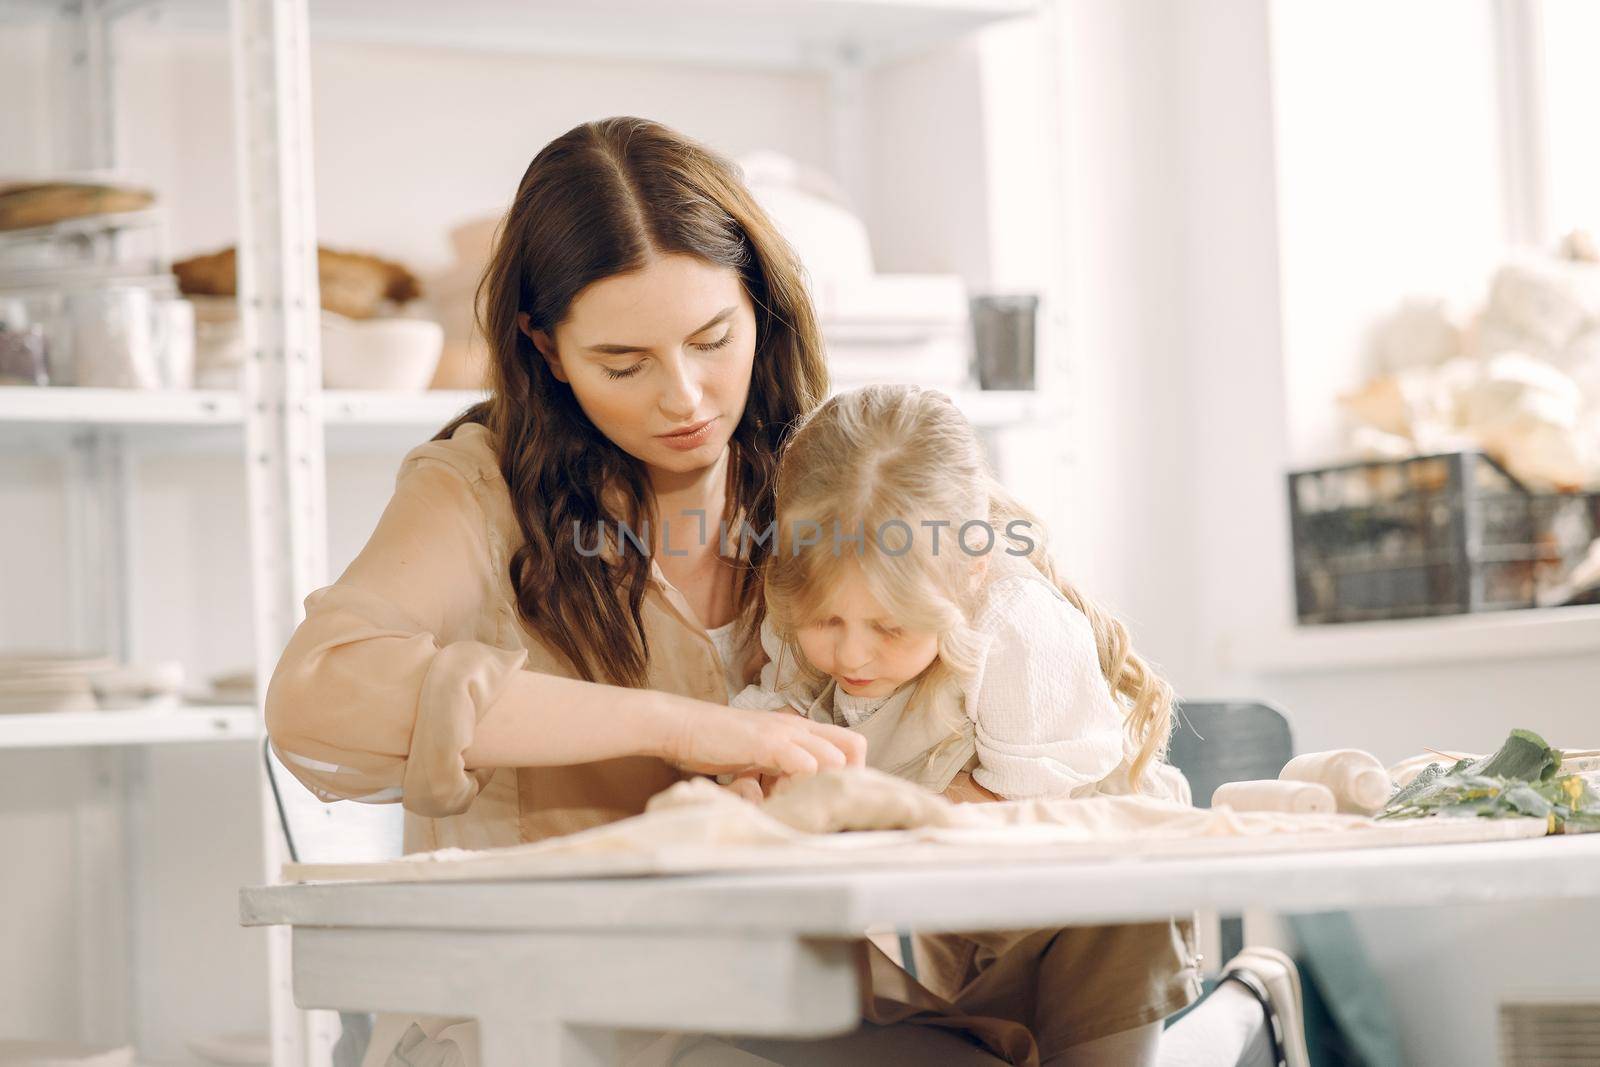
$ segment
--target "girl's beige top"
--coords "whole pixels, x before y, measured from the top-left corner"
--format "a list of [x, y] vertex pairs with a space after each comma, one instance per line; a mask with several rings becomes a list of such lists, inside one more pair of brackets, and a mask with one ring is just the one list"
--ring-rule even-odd
[[[573, 668], [520, 624], [507, 566], [522, 540], [490, 436], [485, 427], [468, 423], [448, 439], [414, 448], [400, 467], [395, 492], [367, 545], [337, 582], [308, 596], [305, 616], [282, 656], [267, 693], [266, 719], [273, 746], [285, 765], [320, 798], [402, 802], [406, 810], [404, 843], [407, 853], [444, 847], [483, 848], [516, 844], [580, 830], [642, 812], [647, 799], [685, 776], [659, 758], [633, 757], [572, 766], [465, 770], [463, 756], [480, 718], [503, 697], [514, 672], [525, 669], [576, 678]], [[654, 563], [641, 611], [650, 653], [648, 687], [724, 704], [729, 693], [720, 656], [694, 612]]]

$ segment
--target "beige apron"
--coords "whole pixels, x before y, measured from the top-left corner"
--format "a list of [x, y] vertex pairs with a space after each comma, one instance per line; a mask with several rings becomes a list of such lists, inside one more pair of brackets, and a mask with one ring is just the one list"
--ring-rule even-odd
[[928, 685], [909, 685], [890, 697], [884, 705], [856, 725], [849, 725], [836, 710], [834, 696], [837, 683], [830, 680], [805, 712], [811, 720], [842, 726], [863, 736], [868, 744], [867, 764], [873, 768], [916, 783], [933, 792], [942, 794], [962, 771], [977, 766], [975, 724], [965, 712], [963, 698], [957, 686], [948, 679]]

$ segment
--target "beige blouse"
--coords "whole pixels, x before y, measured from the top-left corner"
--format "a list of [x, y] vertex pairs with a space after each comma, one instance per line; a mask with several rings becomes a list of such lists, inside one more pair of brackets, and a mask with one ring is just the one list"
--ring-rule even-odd
[[[293, 635], [268, 686], [265, 721], [275, 750], [286, 766], [320, 798], [403, 803], [405, 851], [513, 845], [588, 828], [642, 812], [647, 799], [685, 775], [659, 758], [631, 757], [573, 766], [465, 770], [463, 758], [479, 719], [501, 698], [516, 670], [532, 670], [576, 678], [566, 659], [527, 631], [517, 615], [507, 562], [522, 540], [488, 430], [468, 423], [446, 441], [430, 442], [409, 452], [398, 473], [395, 493], [366, 546], [338, 580], [306, 598], [306, 617]], [[647, 687], [726, 704], [728, 688], [721, 656], [691, 608], [654, 563], [641, 612], [650, 653]], [[759, 658], [743, 675], [753, 679]]]

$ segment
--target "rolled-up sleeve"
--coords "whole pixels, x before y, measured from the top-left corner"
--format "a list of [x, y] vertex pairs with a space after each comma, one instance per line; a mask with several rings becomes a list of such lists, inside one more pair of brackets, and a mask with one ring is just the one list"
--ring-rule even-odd
[[994, 591], [978, 627], [990, 639], [986, 657], [966, 689], [968, 715], [973, 718], [979, 767], [972, 776], [981, 786], [1009, 799], [1084, 795], [1117, 767], [1123, 757], [1123, 716], [1100, 669], [1093, 631], [1084, 615], [1038, 580], [1010, 580]]
[[444, 461], [414, 457], [402, 467], [394, 495], [366, 546], [338, 581], [308, 596], [305, 619], [291, 637], [271, 680], [266, 697], [266, 725], [275, 750], [287, 768], [322, 800], [398, 801], [421, 816], [441, 817], [466, 811], [493, 769], [466, 770], [463, 757], [480, 719], [526, 662], [526, 650], [501, 648], [472, 638], [495, 590], [485, 514], [466, 475]]

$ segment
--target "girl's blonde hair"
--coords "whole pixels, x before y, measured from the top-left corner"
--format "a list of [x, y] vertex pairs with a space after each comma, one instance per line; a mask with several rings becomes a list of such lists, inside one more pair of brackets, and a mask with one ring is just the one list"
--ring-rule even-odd
[[839, 582], [859, 576], [887, 612], [907, 627], [939, 634], [938, 659], [916, 683], [925, 686], [951, 674], [964, 677], [976, 669], [980, 646], [971, 622], [982, 590], [980, 562], [993, 553], [1023, 554], [1088, 619], [1095, 637], [1101, 670], [1125, 714], [1126, 730], [1137, 751], [1128, 776], [1135, 783], [1152, 761], [1164, 756], [1172, 724], [1173, 690], [1133, 651], [1127, 629], [1058, 574], [1049, 555], [1041, 522], [1002, 488], [990, 472], [970, 424], [945, 394], [916, 387], [872, 386], [831, 397], [799, 426], [784, 450], [776, 481], [778, 533], [764, 582], [769, 616], [797, 670], [815, 684], [826, 679], [800, 655], [796, 631], [817, 617]]

